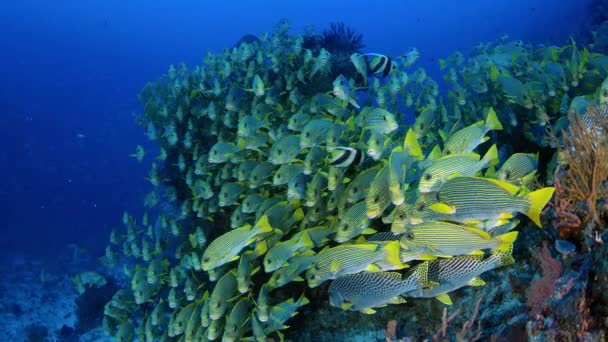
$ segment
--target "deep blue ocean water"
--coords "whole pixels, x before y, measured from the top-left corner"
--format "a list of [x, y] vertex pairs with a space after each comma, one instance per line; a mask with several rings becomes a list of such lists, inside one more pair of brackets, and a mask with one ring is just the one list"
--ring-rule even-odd
[[99, 255], [105, 246], [111, 228], [119, 226], [123, 209], [136, 214], [143, 212], [143, 197], [150, 185], [144, 180], [152, 157], [140, 164], [128, 156], [139, 143], [152, 151], [153, 147], [133, 120], [133, 113], [142, 111], [136, 97], [147, 81], [153, 81], [171, 65], [183, 62], [190, 66], [199, 65], [206, 52], [231, 47], [243, 34], [268, 32], [280, 18], [289, 18], [296, 33], [313, 24], [319, 32], [331, 22], [342, 21], [364, 35], [365, 51], [397, 55], [412, 47], [418, 48], [421, 54], [420, 66], [437, 70], [437, 60], [458, 49], [465, 51], [479, 42], [492, 40], [504, 34], [532, 43], [565, 44], [570, 34], [576, 36], [584, 25], [587, 1], [509, 0], [483, 1], [318, 1], [152, 1], [133, 0], [49, 1], [22, 0], [0, 2], [0, 223], [1, 231], [0, 250], [7, 254], [25, 254], [50, 257], [67, 250], [67, 244], [76, 243]]

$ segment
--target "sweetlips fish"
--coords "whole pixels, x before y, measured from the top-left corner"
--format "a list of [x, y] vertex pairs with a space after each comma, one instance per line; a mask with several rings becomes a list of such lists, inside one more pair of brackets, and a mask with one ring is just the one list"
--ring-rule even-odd
[[422, 288], [431, 287], [435, 284], [428, 282], [428, 262], [423, 262], [412, 269], [405, 278], [398, 272], [364, 272], [343, 276], [333, 281], [330, 285], [328, 291], [331, 305], [346, 310], [360, 311], [367, 314], [371, 314], [375, 313], [374, 308], [382, 307], [388, 304], [397, 304], [406, 302], [401, 296], [410, 292]]

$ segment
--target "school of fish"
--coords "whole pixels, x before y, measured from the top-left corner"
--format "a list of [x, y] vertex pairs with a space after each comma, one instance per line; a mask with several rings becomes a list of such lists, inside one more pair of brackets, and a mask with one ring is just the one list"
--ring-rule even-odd
[[[306, 297], [307, 288], [324, 286], [331, 306], [371, 314], [383, 306], [431, 298], [451, 305], [450, 293], [464, 286], [483, 286], [482, 273], [515, 263], [512, 253], [519, 221], [542, 227], [541, 215], [555, 188], [539, 185], [539, 153], [499, 143], [497, 136], [520, 128], [536, 142], [538, 127], [563, 125], [563, 115], [572, 109], [584, 115], [585, 103], [608, 103], [608, 57], [580, 49], [574, 41], [564, 47], [532, 46], [505, 38], [475, 47], [468, 57], [458, 52], [439, 62], [449, 91], [444, 95], [423, 68], [412, 69], [420, 53], [414, 48], [395, 58], [383, 54], [357, 52], [347, 55], [348, 71], [336, 75], [335, 66], [341, 57], [322, 48], [315, 51], [305, 48], [303, 36], [289, 34], [289, 21], [281, 20], [270, 34], [205, 57], [204, 63], [193, 70], [172, 66], [157, 82], [146, 85], [139, 97], [145, 108], [137, 120], [159, 151], [147, 177], [152, 189], [144, 198], [145, 212], [140, 220], [125, 212], [123, 216], [125, 232], [113, 231], [102, 262], [111, 267], [122, 267], [131, 285], [119, 290], [105, 306], [104, 327], [118, 341], [130, 341], [136, 336], [141, 341], [262, 341], [288, 328], [287, 322], [315, 298]], [[139, 163], [148, 159], [150, 154], [139, 144], [133, 156]], [[295, 283], [298, 296], [280, 290]]]

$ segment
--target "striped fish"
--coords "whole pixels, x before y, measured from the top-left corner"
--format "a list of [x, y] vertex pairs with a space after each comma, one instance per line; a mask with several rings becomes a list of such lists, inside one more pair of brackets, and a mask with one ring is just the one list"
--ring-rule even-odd
[[551, 187], [546, 187], [527, 194], [521, 197], [520, 188], [509, 183], [494, 179], [477, 177], [457, 177], [446, 181], [435, 195], [435, 202], [431, 204], [427, 203], [417, 205], [410, 221], [414, 224], [427, 220], [446, 220], [468, 224], [477, 224], [485, 220], [507, 220], [513, 217], [513, 213], [522, 213], [530, 218], [537, 226], [541, 227], [540, 216], [541, 212], [552, 196], [555, 189]]
[[350, 147], [332, 147], [332, 156], [330, 161], [330, 165], [340, 168], [346, 168], [352, 165], [361, 166], [365, 159], [365, 154], [362, 150]]
[[456, 132], [447, 139], [444, 146], [443, 153], [445, 155], [460, 154], [471, 152], [479, 145], [490, 138], [485, 135], [491, 130], [502, 130], [503, 128], [493, 108], [489, 108], [486, 121], [479, 121]]
[[397, 240], [388, 242], [374, 242], [357, 244], [345, 245], [325, 249], [318, 253], [313, 264], [306, 273], [306, 277], [309, 287], [313, 288], [318, 286], [326, 280], [335, 279], [345, 275], [357, 273], [364, 271], [384, 271], [400, 269], [407, 267], [399, 260], [399, 244]]
[[366, 214], [366, 204], [364, 200], [355, 204], [347, 210], [338, 223], [333, 227], [336, 234], [334, 240], [341, 243], [354, 238], [363, 233], [375, 233], [375, 231], [371, 229], [367, 230], [369, 223], [369, 219]]
[[385, 55], [377, 54], [365, 54], [368, 56], [372, 56], [374, 57], [369, 63], [370, 70], [371, 74], [380, 74], [384, 77], [388, 76], [394, 68], [394, 64], [391, 57]]
[[405, 262], [413, 260], [431, 260], [437, 257], [447, 257], [470, 254], [474, 253], [478, 254], [480, 250], [490, 249], [495, 250], [506, 250], [512, 245], [519, 232], [510, 232], [500, 236], [494, 237], [490, 236], [487, 232], [479, 229], [443, 221], [429, 221], [408, 228], [407, 232], [400, 238], [401, 252], [401, 260]]
[[363, 272], [344, 276], [339, 278], [331, 283], [328, 290], [331, 305], [346, 310], [360, 311], [367, 314], [372, 314], [376, 311], [373, 308], [385, 306], [387, 304], [396, 304], [405, 302], [401, 295], [420, 288], [433, 286], [427, 279], [428, 267], [428, 262], [423, 262], [412, 269], [412, 270], [404, 279], [399, 272]]
[[480, 160], [478, 154], [468, 154], [452, 155], [446, 156], [435, 161], [423, 171], [419, 184], [419, 190], [421, 193], [438, 191], [442, 184], [449, 179], [456, 175], [461, 176], [473, 176], [478, 172], [492, 164], [498, 163], [498, 151], [495, 144], [488, 151], [484, 157]]
[[391, 197], [389, 191], [389, 180], [390, 168], [389, 166], [385, 166], [377, 173], [372, 182], [368, 193], [366, 197], [366, 213], [368, 218], [372, 219], [380, 216], [391, 203]]
[[478, 276], [483, 273], [504, 266], [511, 265], [515, 261], [512, 256], [512, 247], [504, 251], [496, 251], [486, 258], [480, 255], [469, 255], [437, 260], [429, 262], [429, 266], [428, 277], [429, 281], [439, 284], [429, 289], [424, 289], [420, 288], [408, 293], [407, 296], [414, 297], [430, 298], [435, 297], [444, 304], [451, 305], [452, 303], [448, 293], [465, 286], [481, 286], [486, 283]]
[[202, 269], [206, 271], [216, 268], [231, 261], [238, 259], [240, 251], [247, 246], [253, 243], [258, 235], [272, 231], [272, 227], [268, 224], [268, 219], [264, 216], [254, 227], [247, 225], [230, 231], [220, 236], [211, 242], [205, 250], [202, 259]]
[[530, 178], [530, 175], [535, 173], [538, 167], [538, 154], [516, 153], [509, 157], [497, 172], [495, 178], [517, 185], [522, 185], [524, 181], [523, 178]]

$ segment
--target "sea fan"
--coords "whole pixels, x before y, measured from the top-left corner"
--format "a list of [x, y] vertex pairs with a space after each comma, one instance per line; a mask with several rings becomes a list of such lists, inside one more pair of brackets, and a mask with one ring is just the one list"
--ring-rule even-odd
[[342, 22], [331, 23], [329, 28], [323, 31], [319, 38], [319, 44], [332, 53], [337, 54], [347, 54], [349, 55], [354, 52], [358, 51], [364, 47], [362, 34], [359, 34]]

